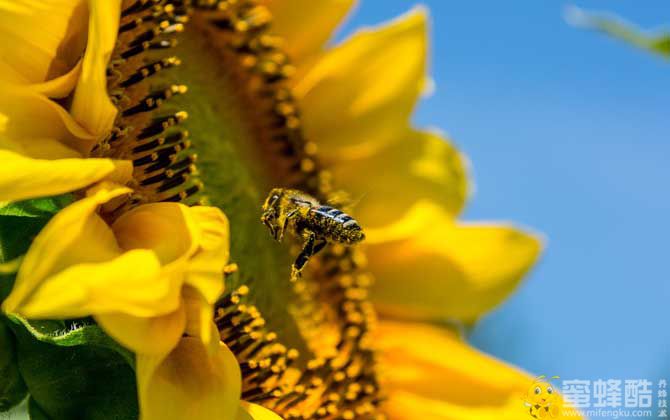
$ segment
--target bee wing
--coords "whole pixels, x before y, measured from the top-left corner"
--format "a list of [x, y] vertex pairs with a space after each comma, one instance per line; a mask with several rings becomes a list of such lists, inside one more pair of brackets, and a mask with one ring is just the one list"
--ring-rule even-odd
[[353, 199], [350, 194], [344, 191], [337, 191], [332, 194], [326, 202], [326, 204], [332, 207], [347, 210], [345, 211], [349, 212], [359, 204], [365, 196], [366, 194], [361, 194], [357, 199]]

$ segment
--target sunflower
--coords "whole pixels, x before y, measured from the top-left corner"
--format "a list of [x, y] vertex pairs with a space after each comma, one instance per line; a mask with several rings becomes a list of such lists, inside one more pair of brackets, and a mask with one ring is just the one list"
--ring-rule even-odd
[[[191, 418], [256, 419], [359, 418], [519, 418], [526, 411], [520, 398], [532, 378], [472, 349], [443, 322], [471, 324], [506, 298], [540, 255], [541, 240], [509, 225], [460, 223], [456, 220], [468, 195], [467, 161], [440, 133], [412, 128], [409, 122], [416, 103], [427, 88], [427, 16], [420, 8], [385, 26], [361, 31], [339, 46], [326, 46], [332, 32], [353, 6], [353, 0], [263, 0], [0, 1], [0, 29], [5, 37], [0, 75], [4, 95], [0, 99], [0, 201], [14, 202], [64, 194], [73, 202], [60, 210], [28, 245], [3, 309], [12, 319], [37, 334], [28, 320], [60, 319], [92, 321], [124, 348], [131, 351], [141, 419]], [[322, 202], [336, 202], [357, 215], [369, 238], [361, 247], [328, 246], [295, 283], [289, 283], [289, 266], [296, 247], [274, 244], [258, 219], [265, 193], [276, 186], [300, 189]], [[23, 375], [34, 406], [54, 419], [59, 416], [24, 371]], [[8, 203], [2, 214], [20, 215]], [[81, 334], [83, 345], [93, 334]]]

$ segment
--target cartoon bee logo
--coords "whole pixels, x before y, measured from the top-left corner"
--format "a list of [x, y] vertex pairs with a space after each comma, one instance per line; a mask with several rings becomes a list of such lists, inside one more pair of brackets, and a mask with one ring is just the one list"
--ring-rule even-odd
[[287, 231], [304, 241], [302, 250], [293, 264], [291, 274], [291, 280], [294, 281], [298, 278], [309, 259], [320, 251], [330, 242], [346, 245], [351, 245], [361, 242], [365, 237], [361, 227], [355, 219], [339, 209], [326, 205], [322, 205], [313, 197], [299, 190], [279, 188], [274, 188], [269, 194], [262, 208], [261, 222], [267, 226], [275, 240], [281, 242]]
[[[545, 374], [535, 379], [528, 389], [524, 398], [524, 404], [528, 409], [531, 416], [536, 419], [542, 419], [550, 417], [555, 418], [560, 417], [561, 403], [557, 393], [552, 384], [547, 381]], [[559, 379], [559, 376], [554, 376], [550, 379]]]

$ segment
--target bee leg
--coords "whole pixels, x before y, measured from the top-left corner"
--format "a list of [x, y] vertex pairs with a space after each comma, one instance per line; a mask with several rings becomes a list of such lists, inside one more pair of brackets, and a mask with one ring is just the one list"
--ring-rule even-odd
[[313, 250], [312, 256], [317, 254], [327, 245], [327, 241], [326, 240], [322, 240], [314, 245]]
[[280, 242], [282, 241], [283, 237], [288, 226], [288, 224], [291, 218], [296, 214], [297, 214], [298, 210], [297, 209], [288, 213], [285, 218], [283, 224], [282, 222], [281, 228], [277, 233], [276, 239]]
[[311, 231], [305, 230], [304, 235], [305, 239], [306, 239], [301, 252], [296, 259], [292, 266], [291, 275], [291, 281], [295, 281], [301, 276], [301, 272], [311, 256], [315, 254], [315, 248], [316, 234]]

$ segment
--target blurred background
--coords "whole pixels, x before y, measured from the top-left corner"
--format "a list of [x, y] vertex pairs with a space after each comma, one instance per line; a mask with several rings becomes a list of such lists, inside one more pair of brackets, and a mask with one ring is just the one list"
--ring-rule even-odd
[[[542, 261], [513, 297], [485, 319], [473, 331], [469, 339], [476, 347], [536, 374], [557, 375], [564, 379], [670, 379], [670, 331], [667, 318], [670, 299], [670, 222], [670, 164], [670, 62], [596, 33], [569, 26], [563, 16], [567, 2], [548, 0], [518, 0], [513, 2], [422, 0], [432, 15], [432, 73], [437, 87], [433, 96], [424, 100], [415, 117], [416, 125], [442, 127], [472, 161], [476, 190], [463, 218], [470, 220], [510, 220], [545, 233], [549, 242]], [[629, 0], [607, 1], [581, 0], [573, 4], [588, 10], [611, 11], [648, 29], [670, 23], [670, 3], [666, 0]], [[360, 26], [376, 24], [403, 13], [416, 4], [416, 0], [364, 0], [342, 31], [343, 35]]]

